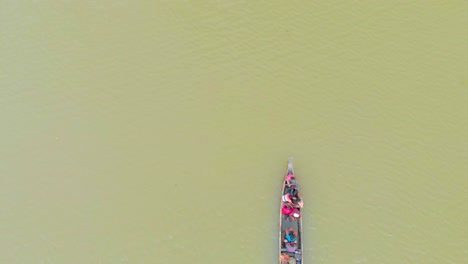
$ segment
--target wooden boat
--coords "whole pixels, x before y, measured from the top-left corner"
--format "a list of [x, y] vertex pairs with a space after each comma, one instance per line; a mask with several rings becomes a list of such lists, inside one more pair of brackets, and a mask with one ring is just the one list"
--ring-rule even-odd
[[283, 183], [280, 212], [279, 251], [279, 264], [303, 264], [303, 254], [302, 219], [302, 213], [303, 201], [299, 194], [299, 186], [296, 181], [295, 178], [293, 166], [293, 159], [289, 158], [288, 169], [285, 177]]

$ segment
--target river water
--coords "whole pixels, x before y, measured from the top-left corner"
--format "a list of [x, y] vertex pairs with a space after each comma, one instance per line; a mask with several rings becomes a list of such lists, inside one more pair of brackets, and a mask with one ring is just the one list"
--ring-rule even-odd
[[468, 190], [468, 107], [466, 4], [462, 1], [387, 2], [313, 1], [298, 3], [279, 1], [151, 1], [37, 1], [1, 1], [0, 11], [0, 263], [277, 263], [277, 240], [280, 191], [289, 156], [295, 157], [295, 168], [305, 202], [304, 221], [305, 263], [468, 263]]

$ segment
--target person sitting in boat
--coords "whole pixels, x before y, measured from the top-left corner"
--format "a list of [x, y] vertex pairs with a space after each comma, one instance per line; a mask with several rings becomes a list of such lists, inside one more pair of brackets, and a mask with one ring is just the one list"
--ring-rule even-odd
[[299, 189], [299, 185], [296, 183], [295, 176], [292, 174], [288, 174], [285, 179], [285, 185], [288, 187]]
[[288, 264], [290, 259], [290, 256], [286, 254], [282, 254], [280, 258], [280, 263], [283, 264]]
[[289, 217], [293, 213], [294, 209], [290, 204], [284, 204], [282, 208], [282, 212], [285, 216]]
[[297, 233], [294, 229], [290, 228], [286, 230], [284, 238], [284, 242], [287, 244], [293, 244], [297, 243]]
[[293, 207], [302, 208], [303, 206], [303, 202], [301, 198], [297, 189], [292, 189], [291, 187], [285, 195], [282, 196], [282, 201], [285, 203], [289, 204]]
[[296, 243], [286, 243], [286, 248], [287, 252], [292, 253], [296, 251], [298, 247], [298, 244]]
[[281, 210], [283, 215], [287, 218], [286, 219], [296, 220], [300, 218], [301, 216], [300, 210], [299, 209], [294, 207], [291, 204], [287, 203], [289, 204], [284, 204]]
[[288, 203], [292, 203], [292, 198], [298, 195], [298, 190], [294, 188], [288, 188], [287, 190], [286, 188], [286, 192], [282, 197], [282, 201]]
[[299, 208], [303, 208], [303, 203], [302, 199], [301, 199], [297, 197], [292, 197], [291, 199], [291, 203], [293, 207]]
[[294, 229], [290, 228], [288, 229], [287, 229], [285, 233], [284, 240], [283, 240], [285, 244], [287, 252], [289, 252], [291, 253], [296, 251], [298, 247], [298, 238], [297, 233]]

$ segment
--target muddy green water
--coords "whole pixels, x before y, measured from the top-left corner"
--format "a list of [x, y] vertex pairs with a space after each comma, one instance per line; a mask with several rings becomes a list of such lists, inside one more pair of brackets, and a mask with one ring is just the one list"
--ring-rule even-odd
[[346, 263], [468, 263], [468, 153], [467, 6], [465, 1], [302, 1], [0, 1], [0, 263], [116, 263], [199, 264], [277, 263], [277, 236], [280, 187], [289, 156], [295, 156], [295, 166], [304, 199], [305, 264]]

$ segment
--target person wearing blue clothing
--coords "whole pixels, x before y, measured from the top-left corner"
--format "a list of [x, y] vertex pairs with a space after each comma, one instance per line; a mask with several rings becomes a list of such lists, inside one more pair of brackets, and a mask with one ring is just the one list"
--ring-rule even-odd
[[297, 235], [295, 231], [291, 228], [287, 230], [286, 229], [284, 242], [287, 243], [296, 243], [297, 239]]

